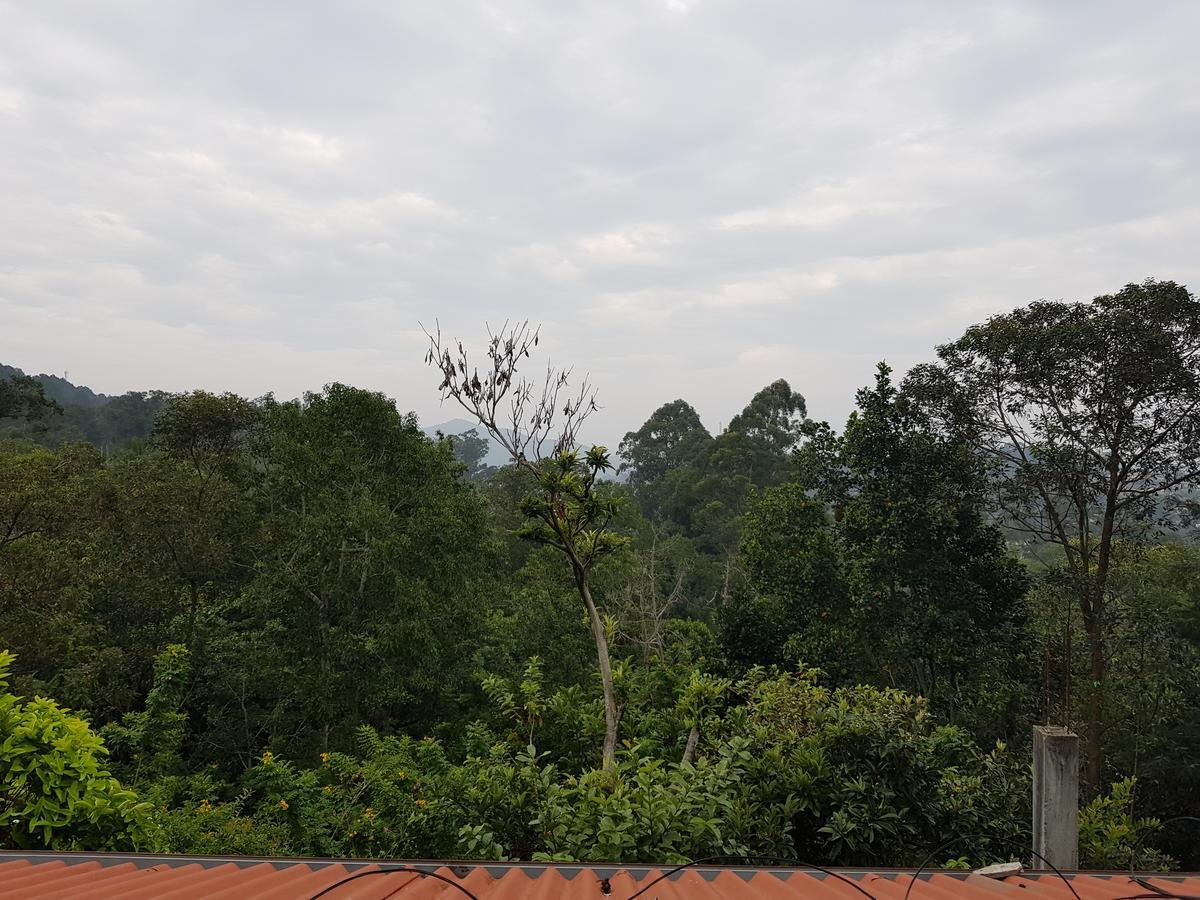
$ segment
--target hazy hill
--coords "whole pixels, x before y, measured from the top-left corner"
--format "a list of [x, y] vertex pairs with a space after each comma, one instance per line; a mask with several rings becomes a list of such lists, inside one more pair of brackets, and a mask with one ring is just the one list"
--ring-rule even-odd
[[510, 458], [507, 452], [494, 441], [488, 438], [481, 427], [464, 419], [456, 418], [439, 424], [423, 427], [423, 432], [430, 437], [435, 437], [438, 432], [448, 436], [460, 435], [473, 429], [482, 437], [488, 440], [489, 449], [483, 460], [484, 464], [495, 467], [504, 466], [510, 462]]
[[[41, 373], [34, 378], [42, 384], [45, 396], [63, 405], [74, 405], [88, 407], [100, 406], [112, 399], [105, 394], [97, 394], [87, 387], [75, 385], [63, 378], [56, 375]], [[28, 374], [17, 368], [0, 363], [0, 379], [6, 379], [16, 375]]]
[[[86, 441], [106, 450], [112, 450], [130, 442], [147, 438], [152, 430], [154, 417], [169, 395], [163, 391], [131, 392], [117, 396], [98, 394], [87, 387], [74, 384], [61, 377], [44, 373], [33, 377], [42, 384], [45, 396], [56, 401], [62, 409], [62, 415], [54, 415], [32, 422], [6, 422], [0, 426], [0, 437], [23, 437], [47, 446], [56, 446], [64, 442]], [[23, 370], [0, 363], [0, 380], [24, 374]]]
[[[117, 396], [98, 393], [83, 385], [77, 385], [60, 376], [42, 373], [32, 377], [42, 384], [46, 397], [55, 401], [62, 407], [64, 413], [34, 423], [11, 422], [0, 425], [0, 437], [24, 437], [50, 447], [69, 441], [86, 441], [106, 449], [113, 449], [131, 440], [148, 438], [152, 430], [154, 416], [170, 394], [161, 391], [131, 392]], [[439, 432], [449, 436], [462, 434], [478, 427], [464, 419], [458, 418], [423, 428], [424, 433], [433, 438]], [[483, 461], [487, 466], [502, 466], [509, 461], [507, 453], [493, 441], [488, 440], [489, 449]], [[0, 380], [27, 373], [16, 367], [0, 364]]]

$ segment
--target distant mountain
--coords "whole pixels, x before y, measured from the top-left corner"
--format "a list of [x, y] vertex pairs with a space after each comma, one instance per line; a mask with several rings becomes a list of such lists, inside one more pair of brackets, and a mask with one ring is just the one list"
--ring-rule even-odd
[[[496, 441], [487, 436], [483, 428], [477, 424], [461, 418], [455, 418], [439, 424], [423, 427], [422, 431], [430, 437], [435, 437], [438, 432], [448, 436], [460, 435], [474, 429], [477, 434], [488, 441], [489, 449], [483, 461], [487, 466], [500, 467], [507, 465], [511, 462], [511, 457]], [[624, 483], [628, 481], [629, 473], [614, 470], [602, 476], [604, 480]], [[614, 465], [619, 462], [614, 453]]]
[[[31, 422], [11, 421], [0, 424], [0, 437], [23, 438], [51, 447], [67, 442], [88, 442], [107, 451], [115, 449], [134, 441], [149, 438], [155, 416], [169, 395], [162, 391], [132, 392], [117, 396], [99, 394], [86, 387], [73, 384], [64, 378], [43, 373], [33, 377], [43, 386], [45, 396], [56, 401], [63, 413], [50, 415]], [[0, 380], [25, 374], [20, 368], [0, 364]]]
[[[87, 387], [75, 385], [60, 376], [43, 373], [33, 377], [42, 384], [45, 396], [63, 405], [75, 405], [87, 407], [101, 406], [112, 398], [106, 395], [97, 394]], [[6, 379], [16, 375], [26, 375], [20, 368], [0, 364], [0, 379]]]
[[455, 418], [439, 424], [423, 427], [422, 431], [429, 437], [435, 437], [439, 432], [447, 436], [461, 435], [474, 429], [478, 435], [488, 441], [489, 449], [483, 461], [486, 465], [497, 467], [507, 465], [511, 460], [507, 452], [488, 436], [482, 427], [465, 419]]
[[[56, 401], [64, 412], [32, 423], [22, 421], [6, 422], [0, 425], [0, 438], [21, 437], [51, 447], [68, 441], [86, 441], [105, 449], [114, 449], [132, 440], [148, 438], [152, 430], [155, 413], [171, 395], [163, 391], [131, 392], [119, 396], [98, 393], [83, 385], [77, 385], [60, 376], [43, 373], [32, 377], [42, 384], [46, 398]], [[474, 430], [489, 445], [481, 464], [491, 467], [503, 467], [511, 462], [510, 455], [477, 424], [462, 418], [453, 419], [421, 428], [423, 433], [432, 438], [439, 434], [455, 436]], [[0, 380], [27, 373], [16, 367], [0, 364]]]
[[455, 418], [439, 424], [424, 427], [423, 431], [431, 436], [440, 431], [442, 433], [446, 435], [456, 435], [461, 434], [473, 429], [480, 431], [484, 430], [477, 423], [473, 423], [467, 420], [459, 418]]

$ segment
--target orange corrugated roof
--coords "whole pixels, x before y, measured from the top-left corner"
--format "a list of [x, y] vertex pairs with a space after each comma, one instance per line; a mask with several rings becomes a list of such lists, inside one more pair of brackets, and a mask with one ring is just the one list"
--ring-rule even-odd
[[[366, 863], [362, 861], [284, 860], [93, 854], [25, 854], [0, 852], [0, 898], [154, 898], [160, 900], [199, 898], [309, 898], [351, 876], [362, 875], [323, 895], [331, 900], [372, 900], [389, 897], [401, 900], [458, 900], [471, 894], [482, 900], [625, 900], [663, 873], [660, 869], [641, 866], [580, 866], [532, 864]], [[864, 895], [885, 900], [902, 900], [910, 885], [911, 871], [836, 870], [854, 886], [827, 874], [800, 870], [704, 866], [682, 871], [651, 886], [641, 897], [647, 900], [800, 900], [862, 900]], [[1000, 880], [962, 873], [921, 874], [911, 890], [911, 900], [1038, 900], [1073, 900], [1072, 887], [1081, 900], [1106, 900], [1150, 893], [1126, 874], [1070, 873], [1070, 888], [1054, 874], [1029, 873]], [[1200, 894], [1200, 875], [1148, 877], [1152, 885], [1168, 894]], [[389, 865], [409, 865], [439, 875], [465, 889], [409, 871], [386, 871]]]

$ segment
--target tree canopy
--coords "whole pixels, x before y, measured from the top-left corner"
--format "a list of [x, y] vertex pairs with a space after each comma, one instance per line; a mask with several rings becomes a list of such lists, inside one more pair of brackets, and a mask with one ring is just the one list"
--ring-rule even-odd
[[[684, 398], [662, 405], [612, 453], [582, 440], [595, 394], [563, 371], [527, 381], [539, 331], [522, 322], [488, 335], [481, 356], [431, 333], [431, 389], [461, 403], [477, 430], [432, 438], [387, 395], [334, 383], [291, 400], [208, 393], [99, 395], [58, 378], [0, 374], [0, 715], [0, 847], [162, 850], [202, 853], [681, 862], [712, 854], [768, 855], [850, 865], [915, 865], [953, 835], [966, 835], [954, 865], [992, 863], [1028, 837], [1030, 726], [1049, 721], [1082, 728], [1089, 747], [1080, 835], [1083, 865], [1197, 866], [1193, 841], [1158, 821], [1193, 812], [1200, 790], [1194, 750], [1200, 713], [1200, 563], [1194, 481], [1200, 469], [1200, 305], [1183, 286], [1150, 280], [1085, 303], [1035, 302], [973, 327], [902, 377], [880, 362], [843, 424], [811, 421], [804, 398], [783, 378], [756, 392], [722, 430], [710, 431]], [[486, 466], [488, 442], [506, 448], [508, 465]]]

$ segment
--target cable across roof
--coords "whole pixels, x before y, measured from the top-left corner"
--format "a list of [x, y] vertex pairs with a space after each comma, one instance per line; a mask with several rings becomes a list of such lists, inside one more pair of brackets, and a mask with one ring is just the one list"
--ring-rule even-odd
[[670, 866], [414, 861], [374, 861], [80, 853], [32, 853], [0, 851], [0, 898], [176, 898], [236, 898], [362, 900], [390, 897], [400, 900], [518, 900], [608, 900], [630, 900], [634, 895], [653, 900], [860, 900], [863, 896], [888, 900], [957, 900], [1052, 900], [1112, 900], [1135, 897], [1200, 897], [1200, 874], [1165, 875], [1087, 872], [1068, 873], [1024, 872], [997, 877], [961, 872], [920, 873], [914, 881], [914, 870], [880, 869], [833, 869], [822, 871], [787, 866], [695, 865], [673, 872]]

